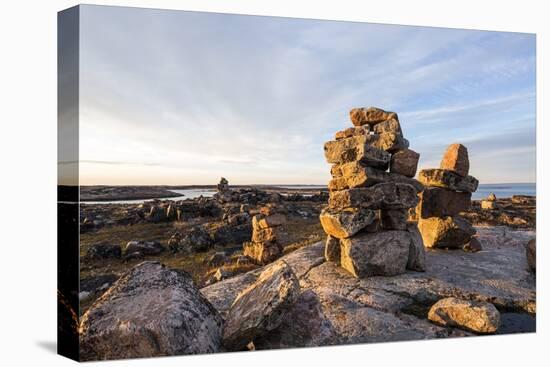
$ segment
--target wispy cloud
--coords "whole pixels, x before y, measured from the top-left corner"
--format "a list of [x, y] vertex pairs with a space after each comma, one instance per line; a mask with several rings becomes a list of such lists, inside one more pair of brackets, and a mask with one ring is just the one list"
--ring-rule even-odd
[[[376, 105], [398, 112], [411, 147], [421, 153], [421, 165], [435, 162], [447, 143], [467, 140], [473, 157], [481, 157], [490, 150], [511, 145], [514, 128], [519, 127], [527, 132], [518, 142], [527, 146], [534, 141], [534, 46], [534, 36], [521, 34], [277, 18], [89, 6], [84, 6], [81, 21], [81, 57], [80, 156], [87, 162], [119, 162], [125, 164], [86, 164], [81, 169], [81, 176], [93, 183], [123, 183], [138, 180], [159, 183], [214, 183], [222, 174], [235, 183], [305, 182], [322, 184], [328, 180], [328, 165], [324, 162], [322, 146], [338, 130], [349, 126], [348, 111], [353, 106]], [[494, 165], [473, 162], [472, 172], [482, 180], [496, 177], [505, 180], [514, 172], [534, 172], [534, 163], [518, 171], [510, 158], [510, 164]], [[504, 157], [516, 154], [510, 151]]]

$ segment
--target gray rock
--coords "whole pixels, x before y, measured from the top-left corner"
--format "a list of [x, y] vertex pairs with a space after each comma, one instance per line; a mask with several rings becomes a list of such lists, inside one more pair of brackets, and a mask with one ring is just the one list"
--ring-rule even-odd
[[223, 344], [229, 350], [243, 350], [248, 343], [274, 330], [282, 323], [283, 319], [298, 298], [300, 291], [298, 279], [289, 265], [284, 262], [279, 262], [269, 267], [262, 272], [256, 282], [241, 292], [234, 301], [227, 315], [223, 335]]
[[465, 244], [469, 242], [471, 238], [476, 232], [470, 223], [461, 217], [456, 216], [454, 217], [445, 217], [441, 218], [437, 217], [433, 217], [425, 219], [420, 218], [418, 222], [418, 227], [423, 239], [424, 245], [429, 248], [460, 248]]
[[150, 255], [155, 255], [159, 254], [164, 251], [164, 247], [157, 241], [142, 241], [132, 240], [134, 241], [129, 241], [126, 245], [124, 250], [125, 258], [128, 258], [130, 255], [138, 253], [145, 256]]
[[484, 334], [495, 333], [499, 327], [500, 321], [500, 312], [490, 303], [465, 300], [449, 297], [440, 300], [431, 307], [428, 316], [429, 320], [435, 323], [443, 326], [458, 327], [466, 330], [472, 332]]
[[463, 177], [453, 171], [444, 169], [424, 169], [419, 172], [418, 179], [423, 185], [430, 187], [438, 187], [445, 188], [450, 190], [466, 192], [476, 192], [479, 182], [474, 176], [467, 176]]
[[207, 259], [206, 264], [209, 267], [215, 267], [220, 266], [227, 262], [228, 260], [227, 254], [224, 252], [217, 252], [213, 254]]
[[416, 206], [418, 202], [417, 190], [411, 185], [403, 183], [398, 183], [388, 182], [365, 188], [356, 188], [332, 192], [330, 193], [329, 202], [329, 208], [336, 210], [341, 210], [347, 208], [358, 208], [379, 209], [383, 208], [388, 209], [404, 209]]
[[408, 149], [398, 151], [392, 155], [390, 163], [390, 173], [400, 174], [411, 178], [416, 175], [417, 167], [420, 155], [420, 154], [415, 151]]
[[406, 230], [407, 228], [408, 213], [408, 209], [382, 209], [380, 212], [380, 221], [382, 229], [387, 230]]
[[341, 255], [340, 243], [339, 239], [334, 237], [329, 234], [327, 237], [325, 245], [325, 260], [335, 262], [339, 264]]
[[81, 360], [100, 360], [219, 352], [221, 347], [222, 327], [223, 321], [213, 306], [201, 295], [188, 274], [167, 269], [158, 262], [145, 262], [136, 266], [125, 274], [102, 296], [97, 300], [83, 316], [81, 322]]
[[420, 194], [420, 201], [418, 205], [418, 215], [422, 218], [453, 216], [468, 210], [471, 205], [471, 193], [467, 192], [458, 192], [436, 187], [428, 187]]
[[341, 240], [341, 266], [348, 271], [354, 276], [360, 278], [369, 276], [382, 275], [390, 276], [404, 273], [407, 265], [410, 242], [410, 234], [406, 231], [399, 231], [395, 230], [372, 233], [363, 233], [353, 237]]
[[376, 216], [375, 211], [363, 208], [352, 208], [336, 211], [329, 209], [331, 208], [326, 208], [321, 211], [320, 218], [321, 225], [326, 233], [337, 238], [346, 238], [352, 236], [373, 222]]
[[90, 259], [97, 259], [116, 258], [120, 258], [122, 253], [120, 245], [115, 244], [101, 243], [97, 243], [99, 244], [94, 244], [90, 246], [85, 256]]
[[409, 248], [409, 254], [406, 268], [410, 270], [422, 272], [426, 270], [426, 256], [425, 249], [421, 235], [416, 225], [417, 224], [407, 224], [407, 231], [409, 232], [411, 240]]
[[530, 269], [534, 272], [536, 272], [536, 239], [532, 239], [527, 243], [526, 250], [526, 256], [528, 265]]

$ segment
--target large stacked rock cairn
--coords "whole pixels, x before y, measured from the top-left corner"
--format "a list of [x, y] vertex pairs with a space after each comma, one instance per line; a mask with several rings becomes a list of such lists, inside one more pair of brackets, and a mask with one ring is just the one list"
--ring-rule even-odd
[[283, 248], [279, 240], [282, 233], [282, 227], [286, 222], [286, 216], [274, 206], [265, 206], [260, 209], [260, 213], [254, 216], [252, 220], [252, 241], [243, 243], [244, 255], [249, 257], [255, 262], [259, 264], [266, 264], [271, 262], [281, 256]]
[[425, 169], [420, 171], [418, 180], [426, 186], [421, 194], [419, 204], [417, 208], [418, 226], [426, 248], [460, 248], [473, 241], [472, 248], [479, 247], [476, 239], [472, 237], [476, 232], [470, 223], [459, 216], [460, 212], [468, 211], [471, 204], [471, 193], [476, 191], [478, 186], [478, 180], [468, 174], [469, 170], [469, 160], [467, 148], [460, 144], [451, 144], [443, 156], [439, 169]]
[[405, 272], [407, 268], [423, 272], [425, 255], [421, 237], [415, 225], [407, 223], [408, 209], [417, 205], [418, 201], [417, 193], [422, 190], [422, 185], [414, 179], [420, 154], [408, 149], [409, 142], [405, 139], [396, 113], [371, 107], [369, 108], [355, 108], [350, 111], [350, 117], [354, 126], [336, 133], [335, 140], [327, 142], [324, 147], [326, 161], [333, 165], [331, 169], [332, 179], [329, 183], [329, 204], [321, 213], [320, 218], [323, 228], [328, 235], [325, 255], [328, 261], [335, 261], [357, 278], [378, 275], [396, 275]]

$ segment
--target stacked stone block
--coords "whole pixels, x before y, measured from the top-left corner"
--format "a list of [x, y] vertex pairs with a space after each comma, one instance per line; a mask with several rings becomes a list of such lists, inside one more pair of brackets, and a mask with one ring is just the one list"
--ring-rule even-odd
[[460, 212], [468, 211], [471, 204], [471, 194], [477, 190], [479, 180], [469, 175], [469, 161], [467, 148], [460, 144], [451, 144], [443, 156], [439, 169], [427, 169], [420, 171], [418, 180], [426, 187], [420, 195], [420, 200], [417, 208], [418, 226], [425, 246], [429, 248], [461, 248], [469, 243], [476, 232], [470, 223], [459, 216]]
[[279, 241], [282, 233], [282, 227], [286, 222], [286, 216], [282, 213], [272, 206], [265, 206], [260, 209], [260, 213], [254, 216], [252, 220], [253, 231], [251, 242], [247, 242], [243, 244], [244, 255], [250, 258], [257, 264], [266, 264], [271, 262], [278, 258], [282, 253], [282, 247]]
[[396, 275], [404, 272], [408, 269], [424, 271], [424, 248], [420, 234], [414, 224], [408, 223], [408, 210], [418, 204], [418, 193], [424, 187], [413, 178], [416, 173], [419, 154], [409, 149], [409, 142], [404, 137], [397, 114], [377, 108], [369, 108], [355, 108], [350, 111], [350, 119], [354, 126], [335, 133], [335, 140], [325, 143], [324, 149], [326, 161], [332, 165], [331, 172], [332, 178], [328, 185], [330, 194], [328, 206], [321, 211], [320, 220], [327, 237], [325, 252], [326, 259], [338, 263], [356, 277], [362, 277], [378, 275]]

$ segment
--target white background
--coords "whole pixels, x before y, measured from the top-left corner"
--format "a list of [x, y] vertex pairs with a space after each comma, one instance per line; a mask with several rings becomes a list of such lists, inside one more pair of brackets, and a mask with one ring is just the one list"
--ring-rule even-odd
[[[72, 1], [3, 1], [0, 14], [0, 127], [1, 172], [0, 243], [0, 365], [68, 365], [74, 363], [55, 354], [56, 326], [56, 97], [56, 12], [78, 3]], [[548, 10], [544, 1], [427, 1], [423, 0], [405, 1], [384, 0], [374, 1], [306, 1], [266, 0], [258, 1], [216, 0], [148, 1], [95, 1], [96, 4], [121, 5], [207, 11], [415, 25], [423, 25], [537, 33], [537, 135], [538, 255], [537, 334], [377, 344], [280, 351], [150, 359], [103, 363], [104, 366], [151, 365], [159, 366], [190, 365], [256, 366], [283, 365], [338, 365], [342, 364], [424, 366], [463, 366], [467, 364], [504, 366], [541, 365], [543, 355], [548, 363], [548, 301], [546, 289], [550, 283], [545, 265], [548, 258], [545, 241], [547, 234], [546, 169], [542, 157], [549, 154], [547, 128], [541, 123], [544, 119], [544, 87], [548, 85], [549, 41]]]

